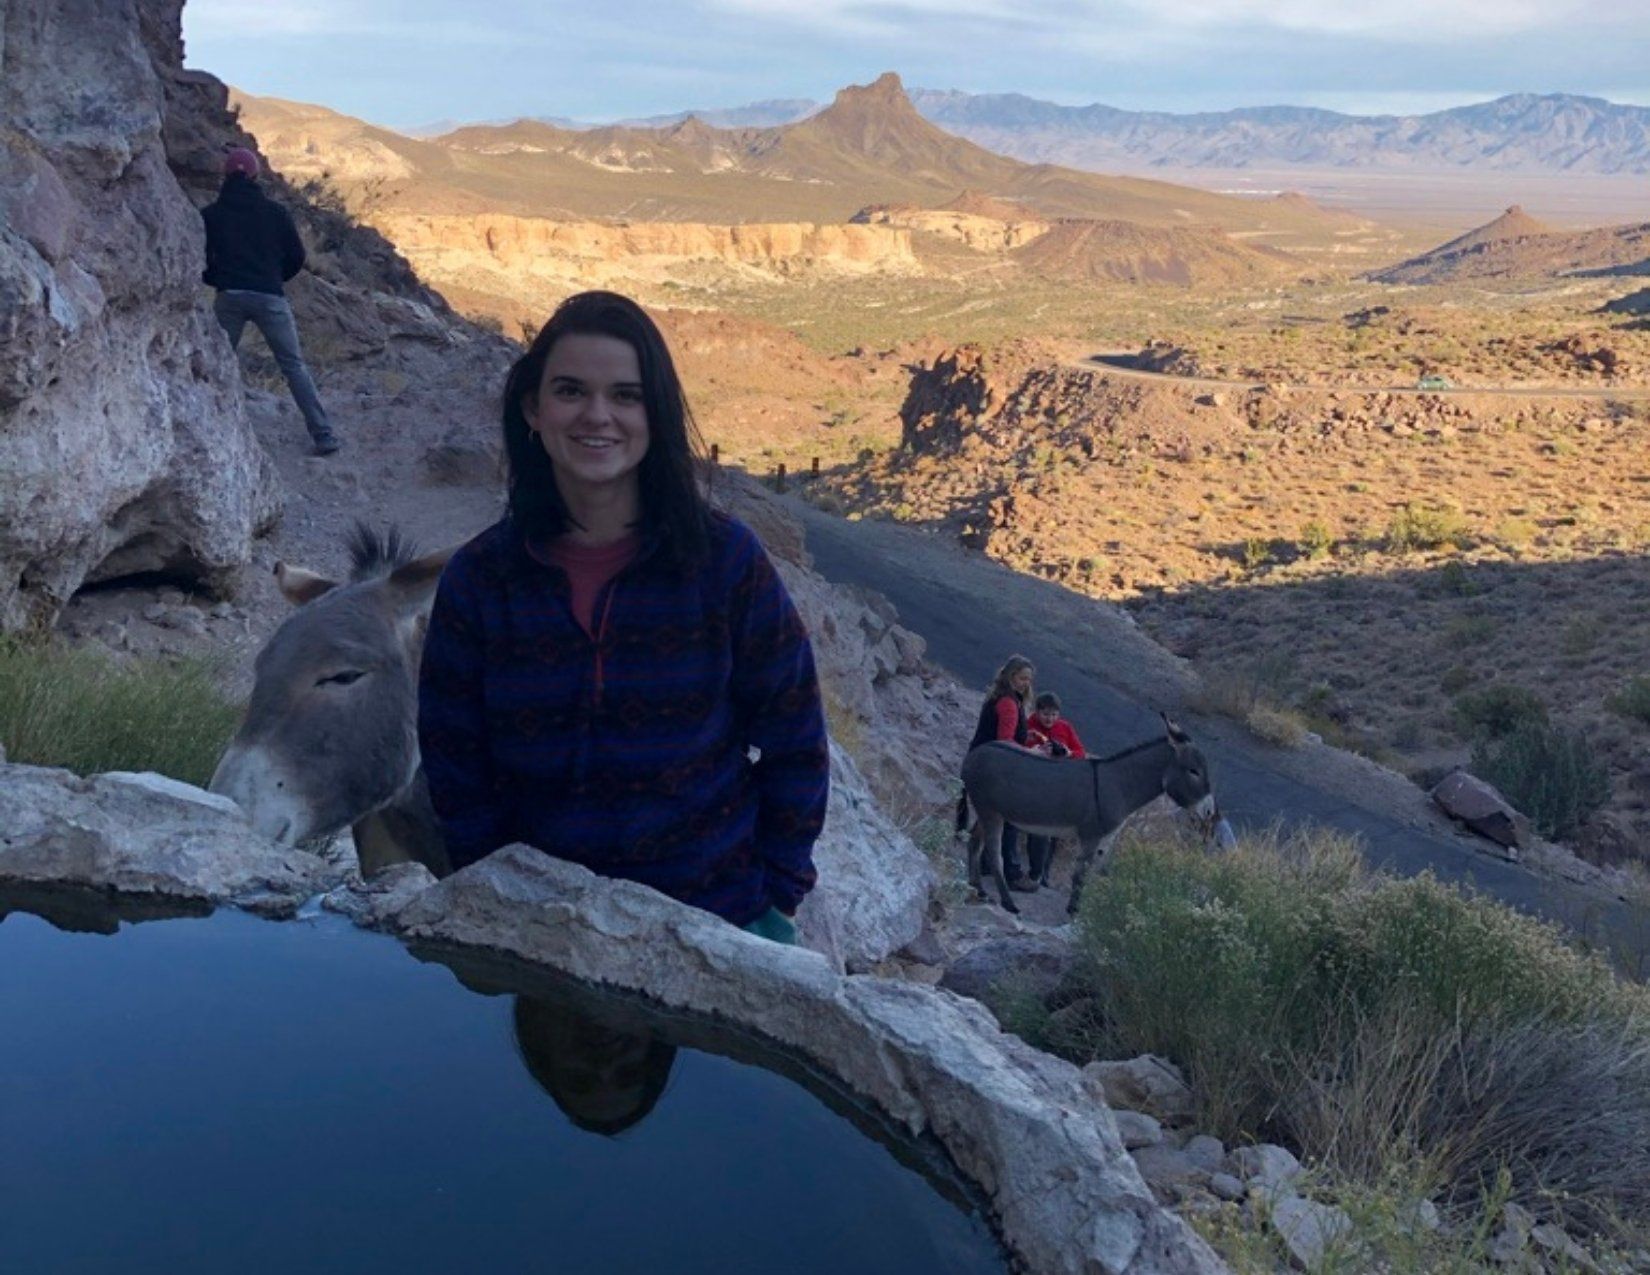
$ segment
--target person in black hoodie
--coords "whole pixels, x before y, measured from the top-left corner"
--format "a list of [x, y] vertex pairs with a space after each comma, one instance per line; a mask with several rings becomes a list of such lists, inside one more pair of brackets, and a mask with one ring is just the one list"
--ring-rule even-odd
[[305, 251], [289, 212], [266, 196], [257, 184], [259, 161], [252, 151], [237, 147], [225, 152], [224, 179], [218, 198], [201, 211], [206, 231], [206, 266], [202, 281], [218, 290], [213, 309], [233, 347], [237, 347], [247, 321], [253, 323], [263, 335], [306, 422], [317, 455], [330, 455], [340, 448], [302, 355], [295, 320], [282, 286], [304, 266]]

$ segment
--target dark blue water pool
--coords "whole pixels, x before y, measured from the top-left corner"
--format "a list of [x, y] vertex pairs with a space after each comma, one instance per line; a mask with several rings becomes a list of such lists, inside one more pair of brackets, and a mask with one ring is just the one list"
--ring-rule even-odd
[[747, 1039], [505, 966], [413, 958], [399, 944], [331, 920], [274, 924], [234, 913], [123, 926], [113, 935], [64, 932], [25, 912], [0, 921], [0, 1269], [26, 1274], [219, 1272], [718, 1272], [1002, 1272], [1002, 1255], [968, 1198], [924, 1148], [892, 1139], [868, 1116]]

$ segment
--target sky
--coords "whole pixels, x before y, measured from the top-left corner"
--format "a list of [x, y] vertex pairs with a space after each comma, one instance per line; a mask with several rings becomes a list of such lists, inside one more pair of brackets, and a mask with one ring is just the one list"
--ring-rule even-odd
[[1187, 111], [1288, 103], [1363, 113], [1422, 112], [1518, 92], [1571, 92], [1650, 106], [1650, 0], [671, 0], [470, 0], [463, 6], [443, 0], [188, 0], [183, 13], [188, 62], [249, 93], [316, 103], [390, 127], [542, 115], [599, 120], [735, 105], [772, 98], [829, 99], [837, 88], [895, 70], [910, 87], [1023, 94], [1068, 104], [1099, 102], [1124, 108]]

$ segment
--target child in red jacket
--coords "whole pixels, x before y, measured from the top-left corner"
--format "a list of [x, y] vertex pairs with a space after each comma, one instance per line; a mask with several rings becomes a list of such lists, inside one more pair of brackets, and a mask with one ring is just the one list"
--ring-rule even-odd
[[1051, 692], [1044, 692], [1036, 696], [1034, 712], [1028, 718], [1026, 730], [1026, 746], [1055, 757], [1083, 758], [1087, 755], [1071, 724], [1061, 717], [1061, 705], [1058, 696]]
[[[1034, 708], [1027, 721], [1025, 743], [1027, 747], [1057, 758], [1084, 758], [1085, 751], [1072, 726], [1060, 716], [1061, 705], [1058, 696], [1051, 692], [1042, 692], [1035, 697]], [[1027, 835], [1026, 850], [1032, 880], [1043, 886], [1049, 885], [1048, 876], [1054, 857], [1054, 844], [1050, 837]]]

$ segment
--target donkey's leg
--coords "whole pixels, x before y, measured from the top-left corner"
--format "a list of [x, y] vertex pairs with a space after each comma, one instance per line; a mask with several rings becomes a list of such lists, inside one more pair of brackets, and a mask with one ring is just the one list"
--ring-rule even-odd
[[981, 822], [985, 827], [985, 848], [986, 866], [996, 885], [1002, 906], [1009, 912], [1017, 914], [1020, 910], [1010, 894], [1002, 863], [1002, 839], [1004, 834], [1005, 822], [999, 815], [988, 819], [982, 815]]
[[984, 845], [984, 820], [977, 818], [967, 837], [967, 879], [977, 899], [984, 901], [985, 894], [981, 884], [981, 858]]
[[1067, 907], [1068, 915], [1076, 915], [1086, 877], [1104, 841], [1101, 836], [1079, 836], [1077, 855], [1074, 864], [1071, 887]]

